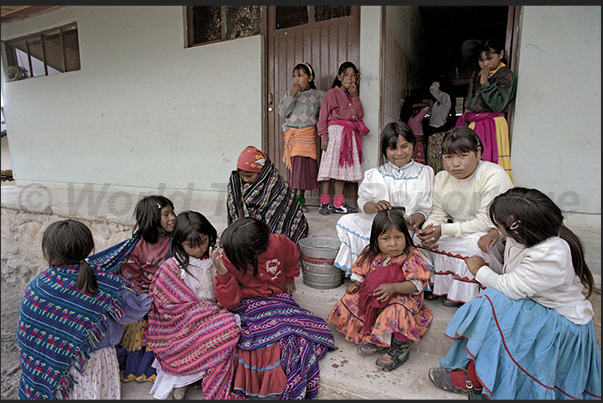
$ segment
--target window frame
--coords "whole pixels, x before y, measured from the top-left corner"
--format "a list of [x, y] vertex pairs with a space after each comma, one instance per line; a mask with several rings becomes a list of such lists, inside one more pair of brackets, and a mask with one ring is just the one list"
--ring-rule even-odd
[[[47, 39], [45, 39], [48, 34], [59, 31], [60, 47], [60, 56], [62, 71], [57, 70], [62, 74], [64, 73], [81, 70], [81, 59], [77, 70], [68, 70], [67, 64], [64, 35], [69, 31], [71, 27], [75, 27], [75, 31], [78, 35], [77, 48], [77, 55], [79, 60], [80, 55], [79, 40], [79, 33], [77, 23], [75, 21], [60, 26], [47, 29], [34, 33], [15, 38], [2, 41], [4, 43], [7, 65], [7, 69], [14, 66], [20, 67], [15, 53], [13, 44], [24, 41], [26, 46], [27, 59], [30, 76], [24, 79], [29, 79], [38, 77], [49, 76], [47, 57], [47, 51], [45, 43]], [[33, 69], [32, 56], [30, 49], [30, 41], [38, 39], [40, 42], [42, 53], [42, 59], [38, 59], [43, 63], [44, 69], [44, 75], [33, 75]]]

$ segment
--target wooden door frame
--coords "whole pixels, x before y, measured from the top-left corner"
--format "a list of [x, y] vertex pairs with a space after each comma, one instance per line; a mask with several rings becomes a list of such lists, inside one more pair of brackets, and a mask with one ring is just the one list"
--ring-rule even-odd
[[[522, 6], [508, 6], [507, 32], [506, 34], [505, 49], [507, 49], [508, 55], [507, 55], [509, 66], [514, 73], [517, 74], [518, 58], [518, 51], [520, 31], [520, 18], [522, 10]], [[507, 114], [507, 118], [509, 133], [509, 149], [511, 149], [512, 137], [512, 127], [514, 118], [515, 102], [516, 97], [510, 102]]]

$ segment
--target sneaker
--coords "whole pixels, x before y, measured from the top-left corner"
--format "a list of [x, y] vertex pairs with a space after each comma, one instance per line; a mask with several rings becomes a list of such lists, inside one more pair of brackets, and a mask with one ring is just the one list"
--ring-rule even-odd
[[341, 214], [356, 213], [357, 211], [355, 208], [349, 207], [345, 202], [342, 206], [338, 207], [333, 206], [332, 208], [332, 212], [337, 214]]
[[319, 214], [324, 215], [329, 215], [330, 213], [329, 208], [329, 204], [327, 203], [322, 203], [320, 208], [319, 210]]

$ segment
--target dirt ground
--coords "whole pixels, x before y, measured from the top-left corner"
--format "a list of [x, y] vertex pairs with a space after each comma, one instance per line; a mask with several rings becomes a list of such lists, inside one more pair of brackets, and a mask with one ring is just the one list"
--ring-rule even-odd
[[12, 400], [17, 399], [19, 382], [21, 370], [16, 337], [16, 332], [21, 298], [23, 294], [26, 284], [20, 285], [2, 283], [1, 288], [1, 391], [1, 400]]

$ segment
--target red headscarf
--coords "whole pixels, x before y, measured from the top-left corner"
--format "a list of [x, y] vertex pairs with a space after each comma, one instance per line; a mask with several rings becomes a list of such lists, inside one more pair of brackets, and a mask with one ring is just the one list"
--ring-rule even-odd
[[262, 151], [253, 146], [247, 146], [241, 153], [237, 161], [237, 168], [245, 171], [252, 172], [260, 172], [265, 165], [268, 158]]

